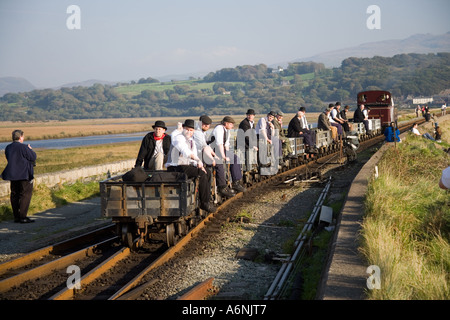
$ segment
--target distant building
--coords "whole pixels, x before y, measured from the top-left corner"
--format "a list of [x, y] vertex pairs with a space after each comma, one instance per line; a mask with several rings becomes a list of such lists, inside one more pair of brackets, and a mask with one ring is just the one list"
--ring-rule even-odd
[[413, 104], [424, 104], [433, 102], [433, 98], [414, 98], [413, 100]]
[[272, 71], [272, 73], [280, 73], [285, 70], [281, 67], [277, 67], [279, 68], [274, 68]]

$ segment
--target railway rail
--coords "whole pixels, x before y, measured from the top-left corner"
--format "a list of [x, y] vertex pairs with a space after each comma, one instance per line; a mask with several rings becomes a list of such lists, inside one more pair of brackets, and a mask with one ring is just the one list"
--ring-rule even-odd
[[[32, 299], [90, 299], [97, 298], [114, 300], [119, 299], [131, 299], [151, 285], [152, 281], [140, 283], [146, 274], [162, 265], [169, 260], [187, 244], [191, 239], [199, 234], [201, 230], [207, 229], [211, 233], [219, 232], [220, 226], [231, 218], [224, 215], [224, 209], [243, 195], [240, 193], [224, 202], [218, 207], [216, 212], [209, 215], [203, 220], [175, 245], [165, 250], [157, 246], [145, 253], [141, 253], [139, 271], [134, 271], [133, 277], [127, 276], [126, 284], [121, 284], [119, 289], [115, 283], [110, 286], [114, 292], [106, 295], [89, 293], [85, 296], [81, 295], [82, 291], [89, 292], [90, 285], [95, 285], [96, 280], [103, 275], [109, 274], [110, 270], [120, 262], [133, 255], [139, 255], [139, 253], [132, 253], [129, 248], [118, 245], [118, 238], [113, 235], [113, 225], [89, 233], [30, 253], [19, 258], [0, 264], [0, 299], [14, 299], [14, 291], [30, 281], [49, 282], [49, 278], [56, 274], [55, 270], [62, 270], [64, 275], [48, 292], [36, 293]], [[306, 176], [312, 169], [314, 164], [320, 166], [342, 156], [340, 148], [333, 153], [320, 157], [320, 161], [310, 157], [309, 162], [271, 177], [265, 177], [262, 181], [247, 188], [248, 193], [261, 185], [269, 182], [288, 183], [296, 179], [301, 175]], [[68, 276], [66, 270], [69, 265], [78, 265], [83, 258], [95, 256], [82, 271], [84, 275], [81, 279], [81, 289], [69, 288], [66, 281]], [[361, 142], [360, 148], [364, 149], [379, 143], [384, 140], [384, 136], [379, 134]], [[398, 124], [401, 133], [410, 128], [411, 122]], [[422, 119], [416, 122], [422, 123], [426, 120]], [[132, 272], [127, 269], [126, 273]]]

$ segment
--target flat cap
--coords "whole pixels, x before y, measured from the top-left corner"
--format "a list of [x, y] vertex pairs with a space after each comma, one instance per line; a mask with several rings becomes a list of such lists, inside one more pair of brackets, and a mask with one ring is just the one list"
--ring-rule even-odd
[[201, 115], [203, 116], [200, 116], [199, 120], [203, 123], [209, 125], [213, 122], [212, 121], [210, 117], [206, 115]]
[[228, 116], [226, 116], [222, 119], [222, 123], [226, 122], [233, 123], [234, 125], [235, 121], [232, 117]]

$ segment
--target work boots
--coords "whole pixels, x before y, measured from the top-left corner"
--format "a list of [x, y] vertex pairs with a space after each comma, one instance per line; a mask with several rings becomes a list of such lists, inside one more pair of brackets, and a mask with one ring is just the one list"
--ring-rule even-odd
[[240, 182], [241, 181], [235, 181], [232, 183], [232, 187], [234, 191], [239, 192], [244, 192], [245, 190], [245, 189]]
[[235, 196], [235, 193], [226, 186], [220, 186], [218, 187], [219, 191], [219, 194], [223, 197], [230, 198]]

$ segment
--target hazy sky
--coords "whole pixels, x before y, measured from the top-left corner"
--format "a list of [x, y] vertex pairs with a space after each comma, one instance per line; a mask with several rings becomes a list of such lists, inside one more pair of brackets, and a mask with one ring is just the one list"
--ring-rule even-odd
[[[129, 81], [141, 78], [200, 72], [208, 72], [239, 65], [263, 63], [269, 65], [314, 55], [323, 52], [355, 46], [363, 43], [392, 39], [403, 39], [418, 33], [443, 34], [450, 31], [450, 0], [333, 0], [229, 0], [225, 1], [207, 0], [85, 0], [0, 0], [0, 77], [9, 76], [24, 77], [37, 87], [49, 87], [92, 79], [111, 81]], [[366, 10], [371, 4], [380, 7], [380, 29], [369, 29], [366, 22], [373, 15]], [[74, 11], [67, 12], [69, 5], [78, 5], [81, 14], [73, 17]], [[79, 29], [69, 29], [66, 22], [75, 26], [79, 16]]]

